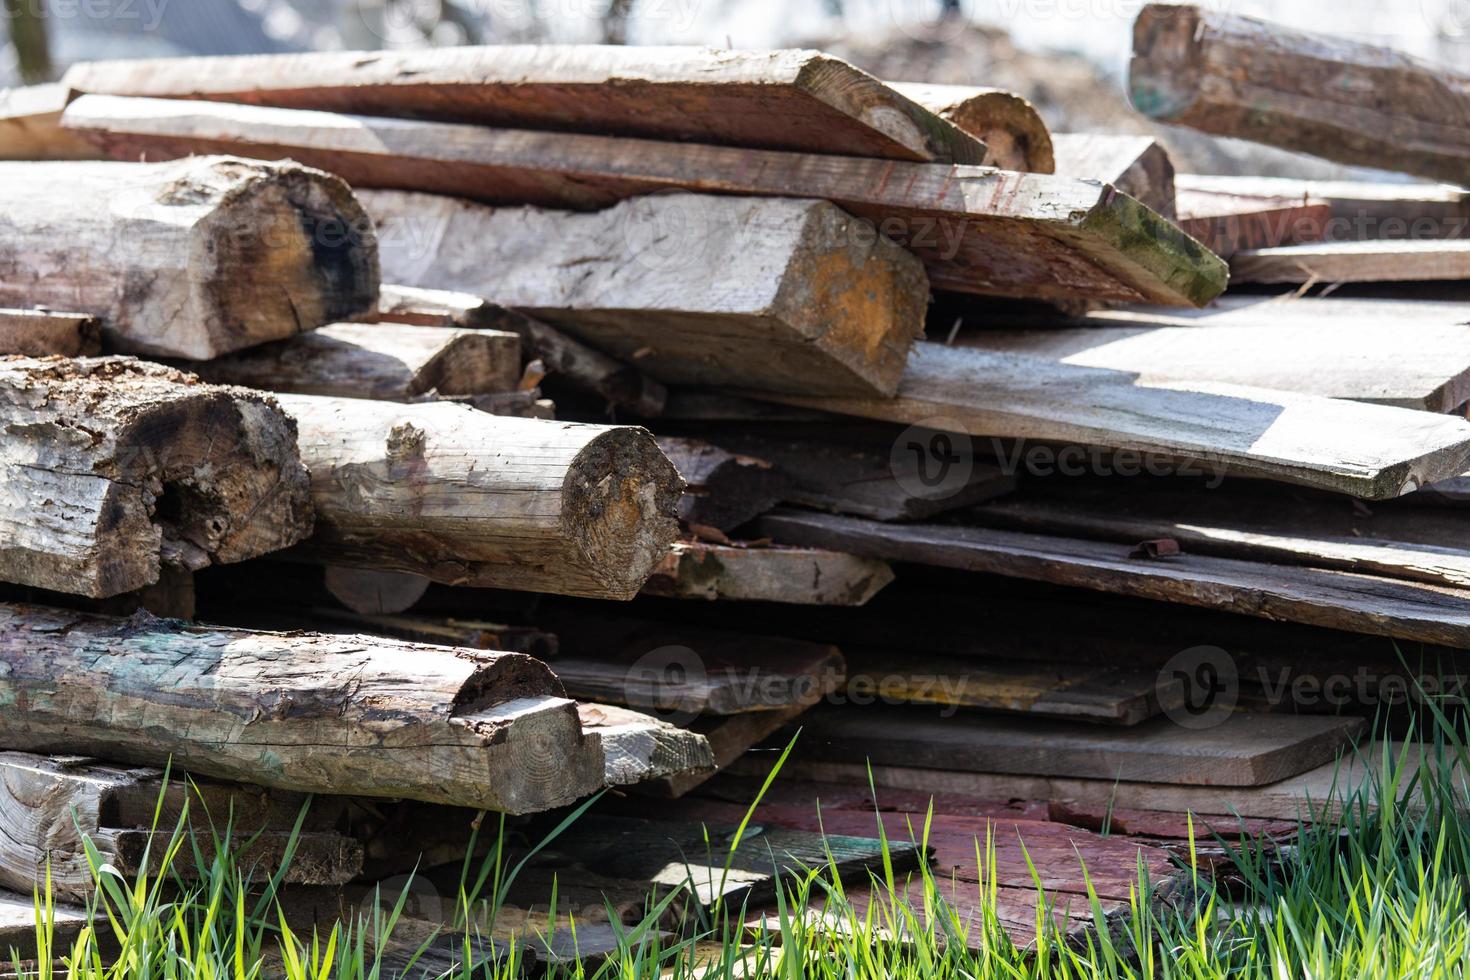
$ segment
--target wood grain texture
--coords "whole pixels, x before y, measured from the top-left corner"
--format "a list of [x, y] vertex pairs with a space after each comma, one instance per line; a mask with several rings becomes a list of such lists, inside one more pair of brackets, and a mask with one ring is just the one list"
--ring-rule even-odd
[[1057, 133], [1052, 135], [1056, 174], [1076, 178], [1096, 180], [1112, 185], [1165, 217], [1174, 218], [1176, 213], [1176, 190], [1174, 166], [1165, 148], [1152, 137], [1093, 133]]
[[1182, 317], [1170, 310], [1144, 307], [1094, 311], [1082, 318], [986, 319], [983, 330], [967, 330], [956, 336], [955, 344], [999, 353], [1046, 357], [1066, 364], [1180, 379], [1218, 382], [1443, 413], [1452, 412], [1470, 399], [1470, 327], [1459, 303], [1320, 297], [1285, 298], [1242, 295], [1224, 297], [1206, 309]]
[[[1227, 260], [1243, 250], [1265, 249], [1319, 242], [1335, 231], [1331, 224], [1331, 207], [1327, 202], [1308, 198], [1271, 197], [1232, 195], [1196, 189], [1176, 188], [1176, 220], [1184, 230]], [[1236, 281], [1235, 271], [1232, 265], [1232, 279]]]
[[497, 330], [446, 329], [395, 324], [339, 323], [196, 365], [194, 370], [207, 381], [289, 393], [406, 402], [441, 396], [467, 396], [517, 390], [522, 375], [519, 335]]
[[169, 761], [196, 773], [306, 792], [405, 798], [525, 814], [569, 803], [602, 785], [603, 757], [597, 740], [583, 735], [573, 702], [557, 696], [560, 687], [543, 664], [522, 655], [448, 649], [359, 636], [345, 638], [189, 627], [174, 620], [98, 618], [54, 609], [8, 604], [0, 606], [0, 702], [13, 707], [0, 716], [0, 745], [18, 751], [86, 753], [132, 763], [161, 765]]
[[1313, 283], [1392, 282], [1470, 279], [1470, 241], [1396, 240], [1356, 242], [1324, 242], [1239, 250], [1230, 257], [1232, 280], [1241, 283]]
[[24, 310], [0, 309], [0, 355], [18, 355], [31, 357], [58, 356], [71, 357], [92, 356], [101, 353], [100, 326], [95, 318], [87, 315], [28, 309]]
[[110, 350], [199, 360], [281, 338], [371, 309], [379, 283], [376, 244], [371, 224], [345, 183], [330, 174], [292, 164], [207, 157], [162, 164], [94, 162], [0, 163], [0, 306], [49, 308], [97, 316]]
[[258, 393], [202, 384], [187, 374], [127, 357], [77, 359], [0, 357], [0, 580], [97, 598], [143, 589], [158, 580], [163, 563], [194, 570], [215, 563], [238, 562], [293, 545], [310, 534], [313, 525], [307, 473], [298, 454], [295, 424], [274, 401]]
[[983, 142], [986, 150], [983, 164], [1005, 170], [1044, 173], [1055, 173], [1051, 136], [1042, 118], [1032, 104], [1018, 94], [1001, 89], [916, 82], [888, 82], [889, 87], [901, 95], [917, 103]]
[[1394, 497], [1465, 470], [1470, 448], [1470, 422], [1429, 413], [1207, 381], [1170, 379], [1136, 371], [1086, 366], [1025, 354], [954, 348], [932, 343], [916, 344], [895, 399], [812, 398], [762, 393], [763, 399], [851, 415], [984, 436], [1108, 448], [1192, 461], [1197, 469], [1221, 476], [1226, 472], [1306, 485], [1367, 498]]
[[437, 582], [625, 599], [634, 596], [675, 539], [680, 477], [645, 429], [627, 426], [602, 426], [494, 416], [467, 407], [442, 403], [409, 405], [282, 394], [280, 403], [299, 425], [302, 457], [311, 472], [311, 492], [318, 519], [316, 532], [306, 547], [313, 558], [330, 564], [415, 573]]
[[895, 578], [887, 563], [824, 549], [730, 546], [694, 541], [677, 541], [643, 587], [643, 594], [671, 598], [716, 601], [759, 601], [804, 605], [861, 606]]
[[59, 84], [40, 84], [13, 88], [0, 88], [0, 160], [92, 160], [102, 158], [95, 147], [62, 128], [60, 122], [69, 94], [67, 89]]
[[1176, 187], [1179, 192], [1202, 192], [1222, 195], [1320, 201], [1326, 203], [1331, 211], [1329, 240], [1353, 240], [1415, 238], [1458, 238], [1470, 231], [1470, 192], [1455, 184], [1430, 184], [1413, 182], [1323, 181], [1271, 177], [1177, 174]]
[[982, 163], [984, 143], [843, 61], [813, 50], [738, 51], [707, 48], [601, 45], [508, 45], [413, 51], [345, 52], [128, 62], [96, 62], [72, 67], [61, 84], [72, 92], [207, 99], [294, 108], [442, 120], [505, 127], [589, 132], [905, 160]]
[[826, 202], [670, 194], [632, 200], [592, 214], [525, 208], [493, 208], [460, 199], [403, 192], [364, 192], [363, 199], [379, 230], [384, 276], [398, 283], [471, 292], [550, 324], [666, 383], [748, 385], [779, 390], [891, 394], [913, 339], [922, 335], [929, 286], [920, 262], [885, 237], [862, 235], [862, 224]]
[[924, 261], [934, 287], [964, 292], [1046, 299], [1091, 299], [1201, 306], [1223, 290], [1228, 271], [1221, 261], [1156, 213], [1108, 185], [1070, 178], [999, 171], [990, 168], [903, 162], [464, 126], [245, 106], [86, 96], [69, 105], [64, 122], [118, 156], [160, 158], [228, 147], [230, 151], [327, 165], [357, 187], [417, 190], [468, 197], [495, 204], [526, 204], [592, 210], [632, 196], [675, 190], [724, 194], [825, 199], [872, 224], [860, 238], [881, 234], [905, 245]]
[[710, 748], [714, 764], [710, 770], [677, 775], [643, 782], [637, 788], [637, 793], [663, 799], [678, 799], [703, 785], [721, 770], [737, 761], [741, 756], [805, 714], [810, 706], [806, 704], [798, 704], [786, 708], [724, 716], [704, 715], [692, 720], [688, 727], [704, 737]]
[[657, 439], [660, 448], [675, 466], [686, 485], [679, 506], [679, 518], [686, 523], [730, 531], [781, 502], [791, 480], [769, 461], [753, 456], [734, 453], [704, 440], [686, 437], [662, 436]]
[[622, 706], [584, 703], [578, 705], [578, 714], [584, 731], [598, 735], [604, 754], [604, 781], [607, 786], [630, 786], [647, 781], [712, 773], [715, 765], [710, 745], [701, 734]]
[[924, 525], [900, 526], [827, 515], [778, 512], [760, 519], [761, 531], [785, 543], [841, 549], [878, 558], [993, 574], [1239, 613], [1258, 617], [1461, 648], [1470, 645], [1470, 591], [1324, 569], [1285, 566], [1186, 553], [1158, 561], [1128, 558], [1135, 545], [993, 529]]
[[1278, 715], [1232, 715], [1209, 729], [1193, 729], [1162, 718], [1131, 727], [1111, 727], [1050, 721], [1042, 722], [963, 714], [942, 718], [933, 708], [828, 708], [815, 710], [803, 720], [804, 735], [799, 750], [807, 758], [847, 762], [869, 759], [875, 764], [951, 770], [1162, 783], [1177, 785], [1260, 786], [1291, 778], [1332, 760], [1364, 726], [1361, 719]]
[[1186, 5], [1149, 4], [1135, 22], [1129, 88], [1134, 108], [1156, 120], [1189, 126], [1216, 135], [1248, 139], [1345, 163], [1397, 171], [1449, 182], [1462, 182], [1470, 155], [1470, 77], [1392, 49], [1319, 33], [1293, 30], [1253, 18]]

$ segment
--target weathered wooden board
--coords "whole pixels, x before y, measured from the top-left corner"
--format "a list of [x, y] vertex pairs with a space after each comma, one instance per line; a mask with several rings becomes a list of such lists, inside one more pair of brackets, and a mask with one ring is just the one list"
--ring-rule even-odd
[[0, 745], [19, 751], [85, 753], [141, 764], [175, 763], [196, 773], [306, 792], [395, 797], [525, 813], [569, 803], [602, 785], [603, 757], [597, 739], [583, 734], [573, 702], [558, 696], [560, 687], [546, 666], [524, 655], [450, 649], [377, 638], [264, 633], [190, 627], [176, 621], [93, 617], [44, 607], [0, 605], [0, 656], [8, 669], [0, 681], [0, 698], [29, 707], [0, 717]]
[[1193, 460], [1195, 471], [1247, 475], [1318, 487], [1367, 498], [1394, 497], [1470, 468], [1470, 422], [1434, 414], [1214, 382], [1160, 378], [1132, 371], [1076, 365], [1048, 358], [917, 343], [894, 399], [811, 398], [763, 393], [758, 397], [783, 403], [981, 436], [1060, 443], [1070, 447], [1095, 446], [1146, 454], [1153, 458]]
[[1191, 5], [1149, 4], [1135, 22], [1129, 88], [1134, 108], [1153, 118], [1218, 135], [1248, 139], [1349, 164], [1393, 170], [1433, 179], [1462, 182], [1470, 159], [1470, 76], [1392, 49], [1320, 33], [1292, 30], [1260, 20]]
[[792, 485], [781, 494], [785, 501], [812, 508], [889, 521], [921, 520], [942, 512], [970, 507], [1014, 490], [1016, 480], [997, 466], [975, 462], [962, 485], [950, 480], [936, 482], [921, 475], [925, 454], [880, 448], [872, 441], [846, 441], [825, 435], [831, 426], [803, 430], [802, 434], [784, 434], [779, 427], [742, 426], [715, 436], [724, 444], [773, 463], [792, 479]]
[[[687, 724], [689, 728], [703, 736], [709, 744], [716, 768], [707, 772], [694, 773], [641, 783], [637, 788], [641, 794], [667, 799], [677, 799], [703, 785], [720, 770], [732, 764], [748, 751], [805, 714], [811, 707], [806, 704], [797, 704], [785, 708], [723, 716], [717, 715], [701, 715]], [[835, 678], [834, 688], [840, 684], [841, 675], [827, 674]]]
[[791, 481], [785, 473], [770, 462], [757, 456], [734, 453], [704, 440], [685, 437], [662, 436], [657, 439], [660, 448], [675, 466], [686, 485], [679, 504], [679, 518], [686, 523], [728, 531], [769, 510], [785, 497]]
[[1381, 299], [1296, 298], [1227, 296], [1196, 315], [1178, 317], [1156, 307], [1096, 311], [1084, 317], [1013, 323], [999, 317], [984, 323], [986, 329], [961, 331], [954, 343], [999, 353], [1044, 357], [1070, 365], [1186, 380], [1211, 381], [1445, 413], [1470, 400], [1470, 323], [1461, 304]]
[[417, 190], [475, 198], [484, 202], [601, 209], [627, 197], [678, 189], [708, 193], [824, 199], [872, 223], [856, 235], [865, 242], [878, 232], [905, 245], [924, 261], [934, 287], [965, 292], [1047, 299], [1091, 299], [1201, 306], [1223, 290], [1228, 272], [1223, 262], [1164, 218], [1106, 184], [1058, 176], [1009, 173], [992, 169], [643, 141], [622, 138], [496, 129], [246, 106], [86, 96], [69, 105], [64, 122], [119, 156], [179, 156], [224, 146], [237, 153], [320, 162], [358, 187]]
[[598, 736], [604, 755], [604, 781], [607, 786], [628, 786], [651, 780], [714, 773], [715, 761], [710, 745], [701, 734], [622, 706], [590, 703], [578, 704], [578, 714], [584, 732]]
[[1284, 566], [1185, 553], [1157, 560], [1129, 558], [1137, 542], [1124, 544], [983, 528], [919, 525], [901, 526], [826, 515], [779, 512], [761, 519], [761, 530], [782, 542], [840, 549], [879, 558], [996, 574], [1350, 631], [1421, 641], [1453, 648], [1470, 647], [1470, 591], [1324, 569]]
[[211, 99], [260, 105], [430, 119], [505, 127], [601, 133], [895, 159], [978, 164], [984, 162], [984, 144], [844, 61], [813, 50], [738, 51], [705, 48], [604, 45], [511, 45], [369, 52], [340, 52], [222, 58], [93, 62], [72, 67], [61, 84], [72, 92]]
[[674, 514], [681, 486], [677, 473], [646, 431], [632, 426], [602, 426], [494, 416], [463, 406], [441, 403], [402, 405], [364, 400], [280, 394], [281, 405], [299, 423], [301, 455], [311, 473], [311, 492], [318, 519], [315, 535], [304, 547], [311, 558], [328, 564], [414, 573], [438, 582], [622, 599], [632, 598], [668, 550], [678, 531]]
[[184, 372], [127, 358], [105, 358], [0, 358], [0, 580], [97, 598], [139, 590], [157, 582], [164, 564], [195, 570], [217, 562], [238, 562], [296, 544], [312, 532], [307, 472], [298, 454], [294, 422], [272, 401], [259, 393], [202, 384]]
[[196, 365], [192, 369], [207, 381], [281, 392], [388, 401], [413, 401], [435, 396], [465, 396], [517, 390], [522, 374], [519, 335], [497, 330], [457, 330], [384, 323], [338, 323]]
[[590, 347], [546, 323], [464, 292], [383, 284], [375, 321], [428, 326], [499, 330], [519, 334], [526, 357], [539, 358], [544, 369], [606, 399], [613, 406], [625, 408], [644, 418], [656, 417], [662, 412], [668, 392], [662, 385], [642, 373]]
[[1021, 663], [847, 644], [845, 650], [849, 664], [847, 694], [851, 703], [861, 706], [869, 703], [931, 705], [1129, 726], [1144, 722], [1161, 712], [1183, 706], [1184, 692], [1181, 680], [1153, 669], [1060, 662]]
[[65, 86], [58, 84], [41, 84], [21, 87], [0, 89], [0, 160], [92, 160], [101, 157], [95, 146], [62, 128], [60, 122], [69, 94]]
[[[31, 978], [37, 975], [34, 959], [37, 954], [37, 907], [34, 893], [19, 893], [0, 890], [0, 949], [4, 958], [0, 965], [0, 975]], [[53, 911], [53, 951], [71, 949], [84, 928], [94, 928], [103, 933], [107, 933], [105, 913], [90, 914], [84, 906], [56, 904]], [[64, 973], [67, 967], [59, 958], [51, 967], [59, 974]], [[19, 961], [21, 972], [15, 973], [12, 952]], [[103, 939], [99, 944], [105, 948], [112, 945]]]
[[1325, 202], [1331, 210], [1329, 240], [1458, 238], [1470, 231], [1470, 192], [1455, 184], [1432, 184], [1408, 182], [1378, 183], [1367, 181], [1311, 181], [1292, 178], [1177, 174], [1176, 185], [1177, 192], [1201, 192], [1236, 196], [1282, 198]]
[[803, 605], [861, 606], [895, 578], [887, 563], [824, 549], [710, 544], [698, 541], [676, 541], [667, 557], [656, 567], [643, 587], [643, 594], [682, 599], [773, 602]]
[[1232, 281], [1243, 283], [1329, 284], [1333, 283], [1462, 280], [1470, 278], [1470, 242], [1462, 240], [1378, 240], [1325, 242], [1239, 250], [1230, 257]]
[[[1229, 259], [1242, 250], [1280, 247], [1321, 241], [1328, 236], [1332, 208], [1325, 202], [1308, 198], [1275, 198], [1225, 194], [1197, 189], [1180, 189], [1176, 187], [1176, 219], [1182, 228], [1223, 258]], [[1232, 281], [1238, 281], [1232, 265]]]
[[101, 352], [100, 326], [95, 318], [87, 315], [29, 309], [25, 310], [0, 309], [0, 355], [16, 355], [39, 357], [55, 355], [70, 357], [91, 356]]
[[379, 191], [362, 194], [378, 230], [385, 278], [410, 285], [466, 291], [538, 318], [665, 382], [695, 385], [749, 385], [777, 390], [891, 394], [912, 341], [922, 333], [929, 286], [920, 262], [888, 239], [862, 233], [863, 224], [826, 202], [672, 194], [635, 199], [592, 214], [525, 208], [492, 208], [465, 200], [425, 194]]
[[987, 148], [982, 163], [1004, 170], [1049, 173], [1055, 172], [1051, 136], [1042, 118], [1031, 103], [1017, 94], [1001, 89], [916, 82], [888, 82], [891, 89], [922, 106], [983, 142]]
[[346, 184], [330, 174], [285, 162], [268, 163], [232, 158], [208, 157], [161, 164], [98, 162], [0, 163], [0, 307], [47, 308], [97, 316], [110, 350], [202, 360], [356, 315], [373, 307], [378, 289], [377, 247], [371, 224]]
[[1056, 174], [1070, 177], [1102, 181], [1133, 197], [1163, 216], [1173, 218], [1176, 212], [1176, 191], [1174, 166], [1165, 148], [1151, 137], [1116, 134], [1083, 134], [1057, 133], [1052, 135]]
[[845, 762], [867, 759], [876, 764], [935, 769], [1194, 785], [1262, 786], [1295, 776], [1331, 761], [1364, 726], [1362, 719], [1312, 716], [1234, 714], [1209, 727], [1186, 727], [1164, 717], [1130, 727], [1110, 727], [1049, 721], [1021, 720], [964, 713], [946, 717], [932, 708], [869, 707], [860, 709], [844, 706], [817, 709], [804, 718], [799, 752], [808, 758]]

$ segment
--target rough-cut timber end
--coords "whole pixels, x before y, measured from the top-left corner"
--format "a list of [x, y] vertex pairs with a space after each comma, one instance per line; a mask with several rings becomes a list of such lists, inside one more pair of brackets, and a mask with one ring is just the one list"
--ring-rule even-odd
[[1104, 184], [1103, 194], [1097, 205], [1082, 216], [1078, 225], [1096, 236], [1109, 239], [1114, 248], [1105, 254], [1093, 249], [1092, 258], [1123, 281], [1149, 284], [1152, 301], [1173, 305], [1187, 304], [1202, 308], [1223, 292], [1229, 281], [1229, 264], [1170, 221], [1128, 195]]
[[1130, 63], [1129, 93], [1133, 106], [1144, 115], [1165, 122], [1186, 122], [1199, 96], [1200, 68], [1202, 57], [1202, 41], [1199, 34], [1202, 13], [1193, 5], [1149, 4], [1143, 8], [1135, 22], [1133, 36], [1133, 56]]
[[613, 426], [586, 445], [573, 460], [564, 481], [563, 496], [569, 503], [562, 515], [563, 530], [608, 591], [610, 598], [634, 599], [678, 536], [677, 510], [685, 483], [648, 431], [640, 427]]
[[[17, 419], [8, 436], [40, 441], [32, 467], [53, 467], [60, 477], [106, 480], [105, 497], [90, 529], [68, 528], [67, 533], [92, 533], [86, 557], [76, 564], [46, 550], [43, 536], [34, 545], [0, 543], [0, 579], [100, 599], [157, 583], [163, 561], [194, 571], [213, 563], [237, 562], [295, 545], [310, 535], [314, 523], [307, 474], [298, 454], [296, 423], [267, 395], [243, 389], [205, 385], [184, 372], [123, 357], [78, 359], [0, 358], [0, 385], [10, 390], [9, 402], [26, 400], [36, 415]], [[68, 449], [83, 432], [99, 451]], [[69, 503], [33, 499], [26, 504], [42, 511]]]
[[[364, 314], [376, 308], [380, 275], [374, 226], [346, 183], [331, 174], [285, 161], [272, 164], [227, 158], [201, 158], [166, 192], [183, 202], [215, 185], [224, 187], [219, 207], [193, 229], [190, 261], [196, 270], [194, 312], [208, 327], [208, 343], [176, 355], [201, 360]], [[131, 342], [128, 349], [168, 355], [174, 351], [147, 351], [148, 344]]]

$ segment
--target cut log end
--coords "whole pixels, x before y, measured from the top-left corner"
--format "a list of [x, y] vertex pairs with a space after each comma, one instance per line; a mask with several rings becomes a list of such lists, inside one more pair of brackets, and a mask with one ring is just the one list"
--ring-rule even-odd
[[1130, 67], [1129, 92], [1133, 106], [1146, 116], [1163, 121], [1176, 121], [1186, 116], [1198, 97], [1202, 60], [1199, 33], [1201, 14], [1197, 6], [1151, 3], [1141, 11], [1134, 25], [1134, 55]]
[[609, 429], [584, 447], [575, 457], [565, 479], [563, 495], [569, 503], [562, 517], [567, 538], [575, 543], [588, 568], [593, 569], [613, 596], [632, 599], [666, 554], [678, 534], [677, 510], [684, 483], [674, 466], [659, 449], [649, 431], [635, 427], [618, 427]]
[[539, 694], [497, 703], [494, 707], [477, 710], [473, 707], [457, 710], [452, 723], [466, 728], [496, 747], [490, 777], [500, 794], [499, 808], [512, 813], [538, 812], [576, 802], [604, 785], [604, 754], [599, 736], [584, 731], [574, 701]]

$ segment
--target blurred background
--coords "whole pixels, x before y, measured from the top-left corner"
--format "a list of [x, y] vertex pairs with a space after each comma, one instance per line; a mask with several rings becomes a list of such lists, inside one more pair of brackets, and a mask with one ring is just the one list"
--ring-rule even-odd
[[[1147, 132], [1163, 140], [1179, 168], [1204, 172], [1244, 172], [1324, 178], [1364, 173], [1309, 159], [1163, 128], [1132, 113], [1124, 93], [1131, 24], [1144, 0], [3, 0], [5, 47], [0, 52], [0, 87], [52, 80], [77, 60], [480, 44], [573, 42], [702, 45], [745, 48], [820, 47], [887, 79], [977, 84], [1009, 89], [1030, 98], [1054, 131]], [[1368, 40], [1470, 70], [1470, 0], [1215, 0], [1202, 5]]]

